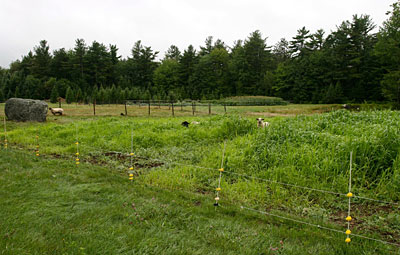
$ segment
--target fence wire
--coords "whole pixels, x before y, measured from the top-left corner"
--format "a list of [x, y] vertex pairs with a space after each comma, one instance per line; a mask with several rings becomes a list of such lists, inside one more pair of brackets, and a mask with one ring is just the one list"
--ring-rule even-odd
[[[263, 178], [255, 177], [250, 175], [242, 174], [224, 170], [224, 173], [226, 173], [238, 176], [261, 181], [278, 184], [279, 185], [285, 186], [312, 191], [340, 196], [346, 196], [348, 193], [343, 193], [332, 191], [308, 187], [295, 184], [287, 183], [279, 181]], [[145, 157], [138, 157], [143, 159], [157, 161], [166, 165], [177, 165], [202, 169], [218, 171], [218, 168], [212, 168], [183, 163], [168, 161], [164, 159]], [[400, 203], [382, 200], [361, 196], [353, 195], [353, 198], [356, 198], [386, 204], [395, 205], [399, 205]]]

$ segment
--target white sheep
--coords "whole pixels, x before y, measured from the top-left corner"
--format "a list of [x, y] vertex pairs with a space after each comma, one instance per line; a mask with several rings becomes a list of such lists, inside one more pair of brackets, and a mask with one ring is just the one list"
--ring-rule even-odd
[[49, 108], [49, 109], [53, 115], [63, 115], [64, 112], [62, 108]]
[[269, 126], [270, 123], [268, 122], [264, 122], [264, 119], [260, 118], [255, 119], [257, 120], [257, 126], [260, 128], [264, 128], [268, 126]]

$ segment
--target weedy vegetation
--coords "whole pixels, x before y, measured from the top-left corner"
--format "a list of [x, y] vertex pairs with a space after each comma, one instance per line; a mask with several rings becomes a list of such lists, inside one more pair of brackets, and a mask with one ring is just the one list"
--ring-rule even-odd
[[[323, 193], [300, 187], [344, 193], [348, 191], [349, 155], [353, 151], [353, 191], [355, 195], [396, 203], [400, 201], [400, 130], [400, 113], [388, 110], [352, 112], [340, 110], [322, 114], [269, 118], [270, 126], [264, 129], [257, 128], [252, 110], [246, 114], [163, 117], [97, 117], [79, 116], [49, 117], [47, 123], [8, 123], [8, 138], [10, 150], [1, 150], [0, 195], [1, 236], [0, 242], [3, 252], [13, 254], [41, 254], [45, 253], [104, 254], [108, 253], [165, 254], [299, 254], [299, 250], [306, 254], [383, 254], [400, 251], [396, 247], [354, 237], [350, 245], [344, 243], [346, 226], [347, 200], [345, 196]], [[352, 232], [394, 243], [400, 243], [400, 221], [399, 206], [355, 198], [352, 202]], [[241, 205], [263, 211], [344, 231], [343, 234], [328, 231], [244, 210]], [[226, 146], [220, 196], [220, 207], [213, 206], [224, 142]], [[135, 176], [133, 182], [129, 182], [127, 170], [130, 166], [131, 130], [133, 130], [133, 143]], [[40, 134], [41, 157], [33, 157], [29, 151], [35, 149], [35, 137], [37, 128]], [[80, 164], [78, 168], [73, 161], [76, 152], [75, 137], [77, 127], [79, 135]], [[179, 125], [183, 120], [201, 122], [188, 128]]]

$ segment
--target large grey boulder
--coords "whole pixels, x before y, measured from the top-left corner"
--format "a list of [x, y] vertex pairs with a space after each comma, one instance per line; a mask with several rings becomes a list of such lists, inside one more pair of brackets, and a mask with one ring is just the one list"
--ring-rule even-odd
[[48, 105], [46, 102], [38, 100], [26, 99], [15, 98], [11, 98], [6, 101], [5, 108], [5, 114], [9, 120], [22, 121], [35, 121], [42, 122], [46, 121], [46, 118], [48, 110]]

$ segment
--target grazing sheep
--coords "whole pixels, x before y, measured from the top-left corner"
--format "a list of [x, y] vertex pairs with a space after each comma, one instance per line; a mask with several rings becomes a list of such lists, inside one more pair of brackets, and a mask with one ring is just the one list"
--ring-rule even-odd
[[257, 125], [259, 128], [263, 128], [267, 127], [270, 123], [268, 122], [264, 122], [264, 119], [260, 118], [255, 119], [257, 120]]
[[63, 115], [64, 112], [62, 108], [49, 108], [49, 109], [53, 115]]
[[349, 110], [355, 110], [359, 111], [360, 110], [360, 106], [359, 105], [355, 105], [345, 104], [343, 106], [344, 109]]
[[201, 122], [193, 121], [190, 123], [193, 125], [199, 125], [200, 123]]
[[185, 121], [181, 123], [181, 125], [188, 128], [190, 123], [186, 121]]

